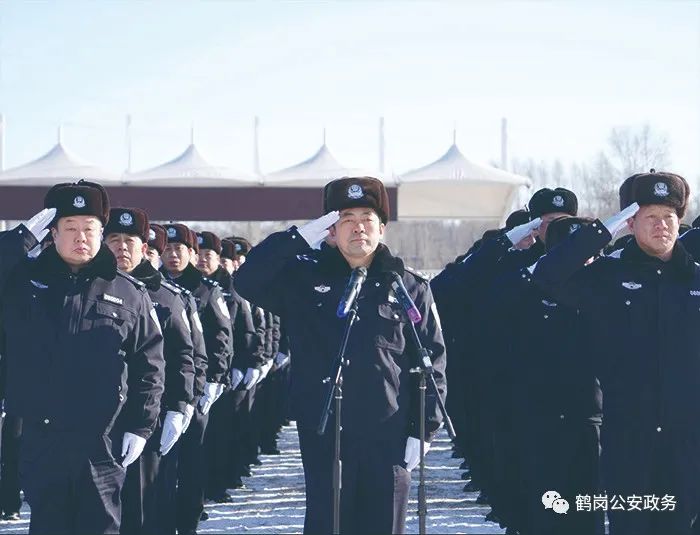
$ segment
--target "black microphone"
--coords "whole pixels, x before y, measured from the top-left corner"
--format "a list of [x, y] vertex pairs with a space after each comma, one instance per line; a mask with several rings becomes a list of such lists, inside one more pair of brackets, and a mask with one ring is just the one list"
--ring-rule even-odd
[[418, 309], [408, 293], [407, 289], [405, 287], [401, 276], [395, 272], [391, 272], [392, 281], [391, 286], [399, 302], [403, 307], [412, 323], [416, 324], [421, 321], [422, 317]]
[[358, 267], [353, 269], [347, 286], [343, 296], [340, 301], [337, 310], [337, 316], [340, 318], [346, 317], [353, 305], [367, 276], [367, 269], [364, 267]]

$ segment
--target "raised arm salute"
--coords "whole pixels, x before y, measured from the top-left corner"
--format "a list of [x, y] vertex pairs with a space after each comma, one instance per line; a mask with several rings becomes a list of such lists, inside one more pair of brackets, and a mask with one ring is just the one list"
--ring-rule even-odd
[[[598, 221], [575, 232], [570, 239], [539, 260], [533, 274], [534, 280], [562, 301], [578, 307], [590, 328], [590, 336], [597, 340], [595, 366], [603, 388], [604, 418], [601, 437], [603, 475], [608, 495], [674, 497], [674, 510], [654, 511], [608, 511], [611, 534], [690, 533], [691, 522], [698, 512], [700, 489], [700, 354], [700, 269], [677, 239], [680, 218], [684, 216], [689, 196], [688, 183], [677, 174], [652, 172], [631, 176], [620, 189], [621, 213], [605, 222]], [[626, 225], [635, 237], [624, 248], [585, 267], [585, 260], [607, 243], [616, 231]]]

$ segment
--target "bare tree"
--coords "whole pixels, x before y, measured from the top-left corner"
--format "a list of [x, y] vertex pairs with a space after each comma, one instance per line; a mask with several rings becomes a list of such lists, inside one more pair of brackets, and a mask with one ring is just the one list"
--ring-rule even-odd
[[667, 135], [656, 131], [647, 123], [640, 126], [625, 126], [613, 128], [608, 141], [610, 158], [621, 179], [635, 173], [648, 171], [650, 168], [665, 169], [670, 165], [669, 142]]

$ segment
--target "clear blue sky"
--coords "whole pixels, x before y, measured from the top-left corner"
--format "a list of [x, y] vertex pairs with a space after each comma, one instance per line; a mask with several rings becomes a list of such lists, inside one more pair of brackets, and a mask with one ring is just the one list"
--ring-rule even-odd
[[210, 161], [252, 171], [252, 121], [259, 114], [262, 171], [273, 171], [304, 160], [319, 147], [324, 126], [330, 148], [344, 165], [377, 167], [377, 118], [386, 117], [387, 167], [397, 173], [430, 162], [447, 149], [456, 123], [458, 143], [467, 156], [478, 161], [499, 160], [501, 116], [509, 119], [511, 157], [587, 161], [604, 145], [612, 126], [648, 123], [670, 136], [673, 169], [693, 179], [700, 177], [700, 1], [403, 2], [388, 0], [380, 2], [210, 2], [72, 1], [36, 2], [5, 0], [0, 3], [0, 110], [7, 120], [6, 167], [21, 164], [46, 152], [55, 142], [57, 125], [64, 123], [64, 140], [68, 148], [90, 161], [120, 171], [127, 165], [124, 137], [125, 114], [133, 114], [133, 170], [154, 166], [179, 154], [189, 142], [190, 123], [194, 121], [196, 142]]

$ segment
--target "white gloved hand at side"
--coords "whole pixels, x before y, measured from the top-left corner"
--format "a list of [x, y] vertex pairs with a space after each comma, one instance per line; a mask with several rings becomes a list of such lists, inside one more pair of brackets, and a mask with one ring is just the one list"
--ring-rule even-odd
[[534, 231], [540, 227], [542, 221], [539, 217], [529, 222], [518, 226], [517, 226], [512, 229], [505, 234], [512, 244], [515, 245], [529, 235]]
[[182, 434], [184, 434], [188, 428], [191, 422], [192, 418], [194, 414], [195, 409], [196, 408], [192, 405], [189, 404], [185, 406], [185, 415], [184, 413], [185, 419], [183, 425]]
[[604, 222], [604, 225], [613, 237], [614, 237], [616, 233], [623, 229], [626, 225], [627, 221], [637, 213], [639, 209], [639, 205], [635, 202], [617, 214], [611, 217]]
[[332, 211], [319, 218], [309, 222], [302, 226], [297, 228], [297, 232], [301, 235], [311, 248], [316, 249], [320, 248], [320, 244], [329, 234], [328, 228], [339, 220], [339, 211]]
[[212, 405], [216, 401], [223, 391], [224, 384], [207, 382], [204, 386], [204, 393], [199, 402], [199, 407], [200, 411], [204, 416], [208, 413]]
[[257, 384], [261, 383], [267, 376], [272, 368], [272, 367], [274, 363], [273, 359], [269, 359], [261, 368], [261, 373], [256, 383]]
[[[406, 465], [406, 470], [410, 472], [418, 466], [420, 461], [420, 440], [414, 437], [408, 437], [405, 450], [404, 461]], [[426, 455], [430, 448], [430, 442], [424, 442], [424, 449]]]
[[289, 360], [290, 357], [284, 353], [280, 352], [278, 352], [274, 359], [274, 363], [277, 369], [281, 369], [282, 368], [286, 365]]
[[244, 373], [240, 370], [236, 368], [233, 368], [231, 372], [231, 386], [232, 390], [235, 390], [239, 385], [244, 378]]
[[121, 454], [123, 458], [121, 465], [126, 468], [135, 461], [136, 461], [143, 451], [146, 444], [146, 439], [130, 432], [125, 432], [123, 436], [122, 445], [122, 450]]
[[178, 440], [183, 432], [186, 417], [184, 414], [177, 411], [167, 411], [164, 421], [160, 442], [160, 451], [161, 455], [166, 455]]
[[261, 374], [261, 370], [254, 368], [248, 368], [244, 377], [243, 382], [246, 390], [250, 390], [257, 382]]

